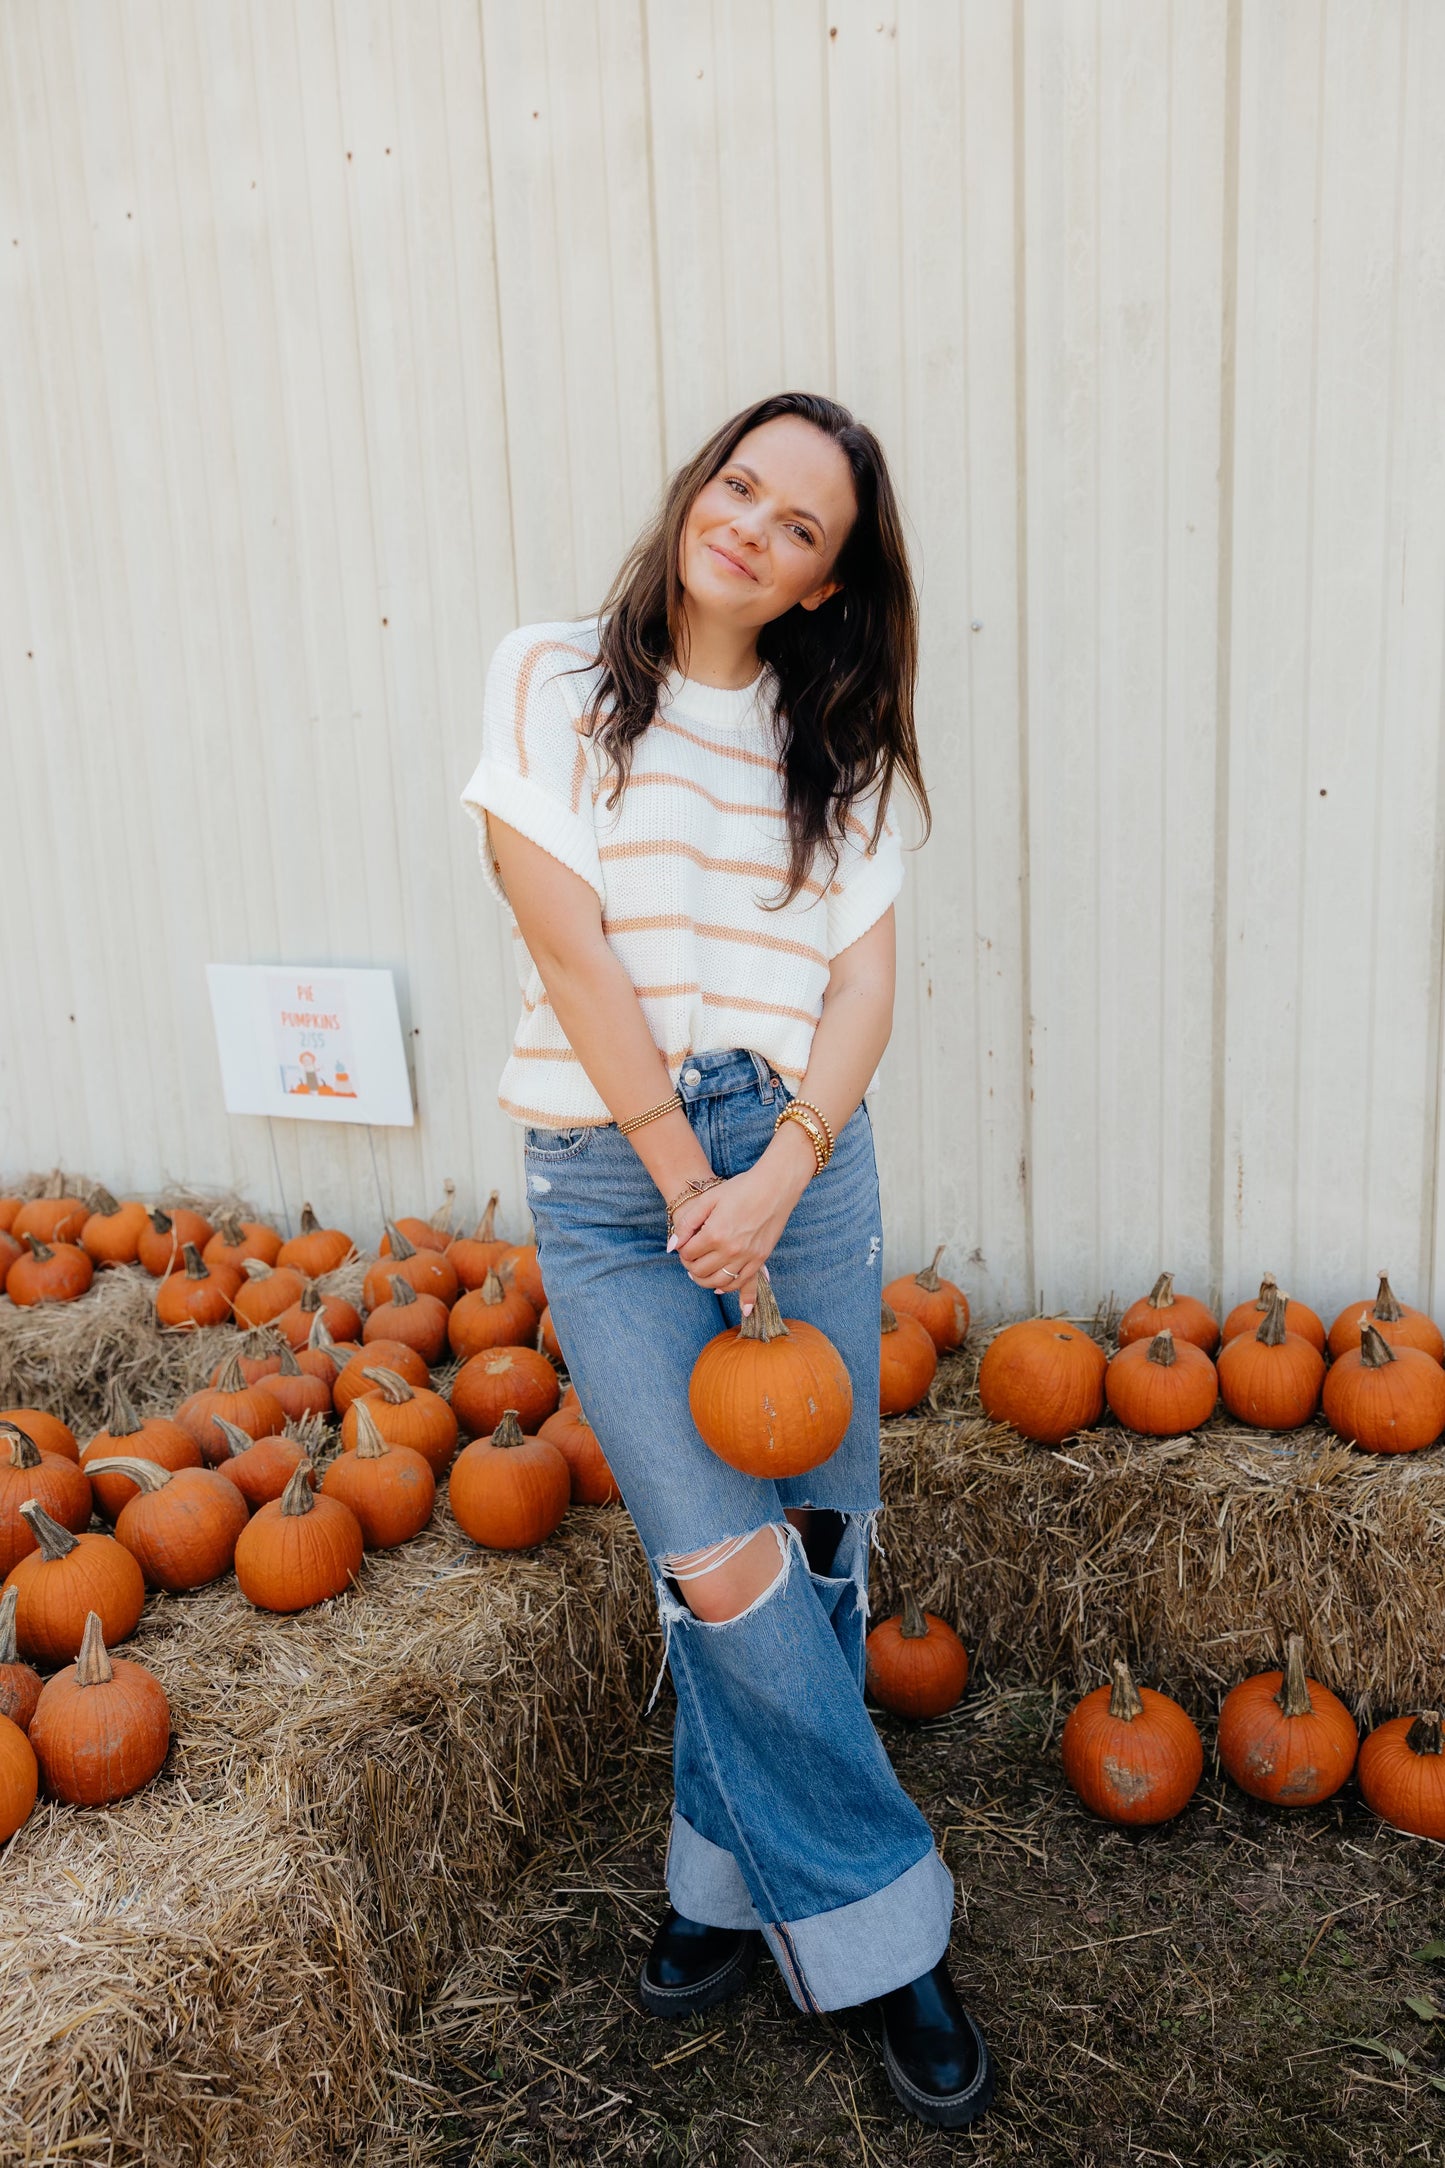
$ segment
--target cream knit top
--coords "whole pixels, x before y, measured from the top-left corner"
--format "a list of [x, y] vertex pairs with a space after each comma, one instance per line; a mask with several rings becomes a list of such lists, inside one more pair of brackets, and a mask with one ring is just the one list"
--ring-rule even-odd
[[[596, 619], [527, 625], [504, 637], [489, 666], [483, 700], [481, 758], [461, 797], [477, 821], [483, 877], [501, 905], [511, 910], [486, 830], [491, 811], [591, 884], [600, 902], [604, 936], [627, 970], [674, 1083], [691, 1053], [741, 1046], [755, 1049], [796, 1090], [804, 1074], [833, 958], [878, 921], [902, 886], [901, 838], [890, 808], [874, 855], [867, 850], [876, 814], [876, 789], [854, 804], [835, 876], [825, 888], [826, 859], [784, 912], [761, 907], [781, 894], [787, 861], [783, 771], [773, 709], [776, 680], [767, 665], [748, 688], [712, 688], [672, 672], [662, 687], [655, 721], [634, 745], [631, 777], [616, 809], [608, 811], [606, 765], [578, 724], [596, 675]], [[513, 916], [511, 928], [523, 1010], [497, 1095], [502, 1108], [521, 1124], [555, 1127], [604, 1124], [613, 1118], [566, 1039]], [[561, 674], [581, 662], [594, 666], [574, 677]]]

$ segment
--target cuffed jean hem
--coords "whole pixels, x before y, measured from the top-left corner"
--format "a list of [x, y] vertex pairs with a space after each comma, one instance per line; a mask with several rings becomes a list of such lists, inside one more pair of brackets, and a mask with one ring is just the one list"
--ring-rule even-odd
[[683, 1917], [723, 1929], [761, 1931], [797, 2006], [808, 2012], [828, 2011], [865, 2002], [906, 1984], [932, 1969], [948, 1949], [954, 1900], [953, 1877], [934, 1848], [883, 1889], [832, 1910], [796, 1921], [773, 1924], [759, 1918], [734, 1857], [702, 1836], [674, 1808], [665, 1871], [670, 1901]]

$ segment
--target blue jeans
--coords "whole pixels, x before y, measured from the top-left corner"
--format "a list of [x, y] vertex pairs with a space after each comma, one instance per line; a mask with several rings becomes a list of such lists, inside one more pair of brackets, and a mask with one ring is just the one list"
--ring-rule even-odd
[[[665, 1201], [616, 1124], [525, 1131], [525, 1166], [543, 1279], [571, 1378], [613, 1469], [652, 1566], [676, 1696], [673, 1813], [666, 1868], [670, 1900], [685, 1917], [721, 1928], [760, 1928], [799, 2007], [814, 2012], [862, 2002], [928, 1972], [948, 1947], [954, 1887], [920, 1812], [901, 1789], [863, 1702], [868, 1552], [879, 1501], [879, 1322], [882, 1276], [880, 1209], [870, 1118], [862, 1105], [842, 1130], [828, 1166], [811, 1180], [767, 1264], [781, 1313], [820, 1327], [841, 1351], [854, 1385], [853, 1419], [836, 1453], [808, 1475], [770, 1482], [727, 1466], [702, 1441], [688, 1409], [689, 1374], [704, 1343], [740, 1316], [737, 1297], [695, 1286], [677, 1254], [667, 1255]], [[751, 1167], [766, 1147], [787, 1089], [753, 1050], [732, 1048], [691, 1056], [677, 1087], [713, 1171], [729, 1177]], [[697, 1619], [681, 1598], [670, 1562], [768, 1526], [777, 1533], [779, 1575], [741, 1615], [716, 1624]], [[819, 1508], [841, 1532], [826, 1571], [814, 1570], [785, 1508]]]

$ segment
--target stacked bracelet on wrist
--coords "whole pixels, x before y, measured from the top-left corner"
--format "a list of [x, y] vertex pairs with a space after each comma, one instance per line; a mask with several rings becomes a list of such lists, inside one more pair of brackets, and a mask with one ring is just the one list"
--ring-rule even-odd
[[619, 1133], [625, 1135], [645, 1124], [683, 1107], [684, 1103], [679, 1093], [674, 1091], [667, 1100], [618, 1124]]
[[805, 1129], [813, 1146], [815, 1157], [815, 1172], [821, 1172], [831, 1157], [834, 1145], [832, 1129], [822, 1111], [810, 1102], [794, 1098], [781, 1109], [774, 1122], [774, 1135], [785, 1120], [794, 1120]]

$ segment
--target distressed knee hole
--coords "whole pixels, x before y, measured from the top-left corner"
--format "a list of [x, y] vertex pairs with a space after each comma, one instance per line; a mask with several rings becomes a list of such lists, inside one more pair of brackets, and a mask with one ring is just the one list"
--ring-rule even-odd
[[787, 1570], [790, 1534], [785, 1526], [769, 1524], [758, 1530], [722, 1540], [695, 1552], [664, 1557], [659, 1562], [661, 1573], [678, 1586], [690, 1612], [705, 1623], [722, 1624], [739, 1618], [764, 1599], [781, 1583]]

